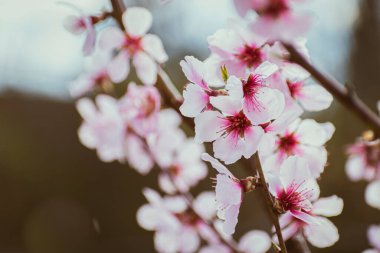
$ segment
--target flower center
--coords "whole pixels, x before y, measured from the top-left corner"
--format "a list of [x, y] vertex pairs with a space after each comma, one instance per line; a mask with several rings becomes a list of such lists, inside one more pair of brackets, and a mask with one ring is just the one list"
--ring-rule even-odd
[[297, 146], [299, 144], [297, 136], [293, 133], [285, 133], [285, 135], [281, 137], [280, 138], [277, 142], [277, 145], [279, 149], [289, 155], [293, 154], [294, 153]]
[[134, 55], [136, 53], [141, 50], [141, 38], [139, 37], [133, 37], [127, 36], [124, 43], [124, 47], [128, 52], [130, 55]]
[[227, 116], [226, 118], [227, 122], [223, 130], [224, 130], [227, 135], [231, 133], [236, 135], [242, 138], [244, 137], [244, 134], [247, 128], [248, 128], [252, 125], [248, 118], [247, 118], [243, 112], [244, 111], [240, 111], [239, 113], [233, 116]]
[[260, 75], [255, 74], [251, 73], [246, 81], [243, 81], [243, 89], [244, 97], [254, 97], [254, 95], [258, 93], [261, 87], [263, 87], [263, 81]]
[[261, 10], [260, 10], [257, 12], [261, 15], [269, 16], [273, 18], [277, 18], [289, 10], [289, 6], [288, 5], [287, 0], [270, 0], [268, 4]]
[[178, 176], [180, 174], [181, 168], [179, 164], [174, 164], [170, 166], [168, 170], [170, 174], [174, 176]]
[[303, 86], [303, 82], [300, 81], [296, 82], [290, 82], [288, 79], [287, 81], [287, 85], [289, 90], [292, 97], [293, 98], [295, 98], [299, 96], [300, 94], [300, 92]]
[[199, 219], [195, 213], [193, 211], [189, 210], [186, 211], [181, 213], [174, 214], [180, 222], [185, 225], [192, 226], [196, 226], [198, 224], [199, 220]]
[[245, 45], [243, 50], [242, 50], [240, 54], [237, 55], [237, 58], [241, 60], [246, 66], [250, 68], [254, 67], [258, 65], [262, 62], [262, 53], [260, 49], [253, 45], [251, 46]]
[[309, 199], [311, 195], [311, 191], [307, 189], [300, 189], [303, 183], [299, 183], [299, 184], [293, 182], [288, 188], [284, 189], [278, 194], [277, 199], [278, 202], [283, 212], [290, 211], [290, 210], [305, 211], [310, 211], [311, 209], [311, 205], [309, 201], [307, 200]]

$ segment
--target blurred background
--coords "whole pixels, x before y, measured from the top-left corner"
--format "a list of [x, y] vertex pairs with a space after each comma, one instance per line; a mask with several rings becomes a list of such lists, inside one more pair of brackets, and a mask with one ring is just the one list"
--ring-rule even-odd
[[[66, 15], [75, 13], [72, 8], [52, 0], [0, 0], [0, 253], [86, 253], [153, 252], [153, 234], [138, 227], [135, 218], [136, 210], [146, 201], [139, 192], [144, 186], [156, 187], [156, 173], [143, 177], [127, 167], [116, 163], [106, 164], [99, 161], [95, 153], [83, 147], [76, 136], [81, 121], [68, 92], [69, 83], [80, 74], [87, 59], [83, 58], [81, 50], [84, 38], [74, 36], [62, 28], [62, 20]], [[380, 95], [380, 2], [376, 0], [312, 0], [305, 6], [315, 17], [315, 24], [308, 35], [311, 57], [317, 67], [355, 88], [360, 97], [373, 109]], [[363, 200], [365, 183], [350, 183], [344, 172], [344, 147], [367, 128], [354, 116], [335, 101], [331, 109], [321, 113], [310, 115], [321, 122], [332, 121], [338, 130], [328, 145], [329, 161], [321, 182], [322, 196], [339, 195], [345, 200], [344, 214], [332, 219], [339, 229], [341, 239], [334, 247], [325, 249], [312, 248], [312, 252], [360, 252], [368, 247], [366, 231], [369, 224], [380, 223], [380, 212], [367, 206]], [[174, 0], [162, 6], [158, 0], [124, 1], [128, 5], [145, 6], [153, 12], [154, 22], [152, 32], [160, 36], [170, 57], [166, 69], [178, 87], [182, 88], [185, 80], [178, 63], [186, 55], [194, 55], [202, 59], [208, 56], [206, 37], [224, 26], [228, 17], [236, 15], [231, 0]], [[243, 204], [237, 236], [253, 228], [269, 229], [270, 223], [262, 209], [251, 200]], [[88, 12], [111, 8], [106, 0], [65, 0]], [[210, 182], [206, 179], [195, 192], [211, 188]], [[247, 198], [256, 198], [254, 193]]]

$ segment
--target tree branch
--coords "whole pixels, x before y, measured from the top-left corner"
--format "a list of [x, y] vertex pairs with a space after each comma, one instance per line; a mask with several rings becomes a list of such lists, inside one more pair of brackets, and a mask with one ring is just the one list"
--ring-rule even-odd
[[353, 90], [349, 89], [348, 88], [331, 77], [321, 72], [317, 69], [300, 53], [297, 50], [293, 45], [286, 43], [282, 42], [282, 43], [289, 53], [289, 60], [299, 65], [309, 72], [314, 78], [316, 80], [345, 106], [352, 111], [361, 119], [371, 127], [376, 133], [380, 134], [380, 117], [376, 114], [355, 94]]

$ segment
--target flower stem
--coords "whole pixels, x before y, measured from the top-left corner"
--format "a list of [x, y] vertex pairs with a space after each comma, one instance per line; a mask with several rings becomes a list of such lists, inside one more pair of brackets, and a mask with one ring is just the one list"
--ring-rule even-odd
[[281, 253], [287, 253], [287, 251], [285, 243], [283, 238], [281, 229], [279, 221], [279, 217], [278, 213], [274, 210], [274, 204], [273, 199], [268, 187], [263, 170], [261, 164], [258, 152], [256, 152], [251, 159], [253, 163], [254, 167], [259, 175], [264, 193], [265, 198], [267, 207], [271, 217], [277, 236], [281, 250]]
[[299, 65], [309, 72], [314, 78], [316, 80], [334, 96], [345, 106], [354, 113], [372, 128], [376, 133], [380, 134], [380, 117], [375, 113], [357, 96], [353, 90], [348, 88], [333, 78], [323, 73], [313, 66], [293, 45], [286, 43], [282, 42], [282, 43], [289, 53], [289, 60]]

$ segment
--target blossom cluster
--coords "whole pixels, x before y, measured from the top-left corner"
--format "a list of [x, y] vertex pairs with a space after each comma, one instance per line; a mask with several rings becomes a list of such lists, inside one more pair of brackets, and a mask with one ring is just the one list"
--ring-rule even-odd
[[[142, 190], [148, 202], [137, 211], [137, 222], [146, 230], [155, 231], [154, 240], [156, 251], [166, 253], [176, 252], [193, 253], [238, 252], [255, 253], [267, 252], [272, 244], [279, 243], [276, 237], [259, 230], [252, 230], [235, 242], [232, 236], [235, 232], [241, 207], [246, 193], [254, 191], [260, 187], [268, 188], [273, 209], [280, 218], [280, 225], [285, 241], [297, 236], [303, 236], [313, 246], [322, 248], [331, 246], [339, 240], [338, 230], [328, 218], [339, 215], [343, 209], [343, 200], [337, 196], [321, 197], [318, 183], [326, 167], [328, 155], [325, 145], [332, 138], [335, 128], [331, 122], [320, 123], [305, 117], [303, 113], [325, 110], [332, 104], [333, 97], [326, 89], [313, 83], [308, 72], [301, 67], [289, 61], [288, 53], [283, 43], [292, 43], [303, 56], [310, 61], [304, 34], [310, 26], [310, 15], [297, 11], [292, 7], [303, 0], [234, 0], [235, 6], [240, 16], [230, 20], [227, 27], [217, 31], [207, 39], [210, 52], [208, 59], [200, 60], [192, 56], [187, 56], [179, 63], [188, 82], [183, 91], [183, 100], [180, 108], [169, 108], [156, 84], [163, 64], [169, 59], [159, 37], [148, 32], [154, 19], [149, 11], [140, 7], [128, 7], [119, 19], [119, 27], [107, 27], [96, 36], [94, 25], [115, 14], [87, 15], [67, 18], [65, 27], [75, 34], [87, 32], [83, 53], [92, 56], [86, 71], [73, 82], [70, 88], [72, 96], [78, 98], [77, 109], [84, 120], [78, 132], [80, 140], [86, 147], [95, 150], [102, 161], [127, 163], [142, 175], [146, 175], [154, 168], [159, 170], [158, 183], [165, 196], [149, 188]], [[362, 138], [349, 149], [350, 159], [346, 169], [353, 180], [365, 179], [372, 181], [366, 195], [370, 205], [380, 208], [379, 148], [379, 141]], [[241, 169], [243, 159], [260, 159], [264, 175], [258, 173], [245, 178], [239, 178], [225, 166], [236, 163]], [[215, 192], [202, 192], [194, 199], [189, 192], [209, 173], [205, 162], [210, 163], [217, 173], [214, 179]], [[194, 138], [187, 137], [181, 126], [183, 122], [182, 117], [194, 118]], [[369, 237], [374, 247], [379, 250], [377, 239], [379, 232], [378, 227], [370, 227]], [[117, 97], [115, 87], [124, 82], [127, 86], [125, 94]], [[131, 64], [140, 82], [129, 82]], [[204, 143], [212, 143], [212, 156], [205, 151]], [[94, 99], [81, 97], [94, 94]]]
[[[346, 151], [348, 156], [348, 159], [346, 163], [346, 173], [349, 179], [354, 182], [362, 180], [369, 182], [365, 191], [365, 200], [368, 205], [372, 207], [380, 210], [380, 139], [376, 138], [375, 134], [371, 131], [366, 131], [358, 138], [354, 144], [349, 145]], [[363, 251], [366, 253], [375, 252], [380, 252], [380, 230], [378, 226], [373, 225], [368, 228], [368, 238], [371, 244], [376, 249]], [[378, 109], [380, 113], [380, 102], [378, 102]]]

